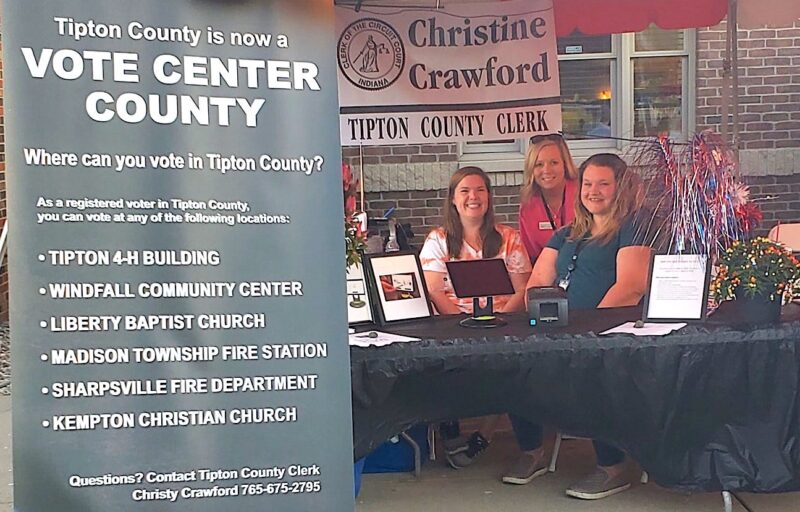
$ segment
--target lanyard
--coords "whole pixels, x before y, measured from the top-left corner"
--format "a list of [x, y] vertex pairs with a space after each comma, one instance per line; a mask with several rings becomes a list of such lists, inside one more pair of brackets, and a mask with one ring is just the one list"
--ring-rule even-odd
[[[544, 197], [543, 191], [539, 187], [539, 193], [547, 215], [549, 221], [553, 231], [556, 231], [558, 228], [555, 223], [553, 214], [547, 202]], [[560, 211], [560, 219], [561, 225], [562, 227], [565, 223], [564, 215], [566, 194], [566, 184], [565, 184], [562, 197], [562, 203]]]
[[582, 237], [576, 244], [568, 266], [567, 271], [564, 277], [558, 281], [558, 286], [566, 291], [569, 287], [571, 274], [577, 267], [577, 260], [580, 253], [587, 239]]

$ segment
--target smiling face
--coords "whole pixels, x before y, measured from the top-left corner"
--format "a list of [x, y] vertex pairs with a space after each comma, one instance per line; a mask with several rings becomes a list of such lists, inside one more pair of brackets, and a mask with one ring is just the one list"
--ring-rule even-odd
[[605, 166], [590, 165], [584, 170], [580, 194], [582, 205], [594, 216], [598, 215], [602, 216], [610, 213], [616, 196], [617, 184], [613, 169]]
[[487, 212], [489, 207], [489, 191], [482, 177], [478, 175], [470, 175], [465, 177], [456, 185], [453, 199], [453, 203], [461, 219], [482, 219]]
[[540, 189], [544, 191], [563, 189], [565, 181], [565, 166], [563, 158], [557, 145], [553, 144], [549, 144], [541, 148], [537, 156], [533, 171], [533, 179]]

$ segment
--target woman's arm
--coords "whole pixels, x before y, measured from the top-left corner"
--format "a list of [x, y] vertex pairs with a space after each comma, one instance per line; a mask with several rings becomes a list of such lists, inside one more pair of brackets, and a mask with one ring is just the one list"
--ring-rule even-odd
[[526, 288], [546, 286], [552, 286], [555, 282], [557, 275], [556, 266], [556, 262], [558, 255], [558, 251], [550, 247], [545, 247], [542, 251], [537, 259]]
[[503, 306], [499, 312], [504, 313], [511, 313], [525, 310], [525, 303], [526, 285], [531, 274], [530, 272], [524, 273], [509, 273], [515, 292], [514, 296]]
[[607, 292], [597, 307], [602, 308], [629, 306], [638, 304], [646, 291], [651, 248], [642, 246], [629, 246], [619, 249], [616, 259], [616, 282]]
[[448, 314], [460, 314], [461, 310], [448, 298], [444, 291], [444, 273], [432, 271], [425, 271], [423, 272], [430, 298], [439, 314], [443, 315]]
[[529, 225], [530, 222], [528, 218], [531, 214], [530, 212], [532, 208], [531, 204], [529, 203], [520, 207], [519, 214], [519, 228], [520, 238], [532, 263], [536, 260], [539, 252], [534, 242], [534, 231]]
[[460, 309], [454, 302], [450, 300], [445, 292], [444, 278], [447, 274], [445, 262], [449, 260], [444, 229], [435, 229], [428, 235], [419, 255], [422, 268], [430, 299], [439, 314], [460, 314]]

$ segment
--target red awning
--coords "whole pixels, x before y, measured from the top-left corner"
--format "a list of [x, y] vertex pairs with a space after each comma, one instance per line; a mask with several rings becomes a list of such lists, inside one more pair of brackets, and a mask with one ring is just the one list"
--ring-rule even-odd
[[630, 32], [636, 32], [646, 29], [652, 22], [663, 29], [679, 29], [712, 26], [718, 24], [727, 14], [728, 4], [727, 0], [554, 0], [557, 35], [562, 36], [568, 35], [576, 30], [591, 35]]

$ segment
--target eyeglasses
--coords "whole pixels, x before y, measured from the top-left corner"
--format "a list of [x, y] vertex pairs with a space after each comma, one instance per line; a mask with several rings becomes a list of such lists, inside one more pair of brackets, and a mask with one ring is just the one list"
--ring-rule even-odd
[[529, 142], [532, 144], [536, 144], [540, 142], [547, 141], [552, 141], [556, 142], [564, 140], [562, 133], [551, 133], [549, 134], [539, 134], [531, 136]]

